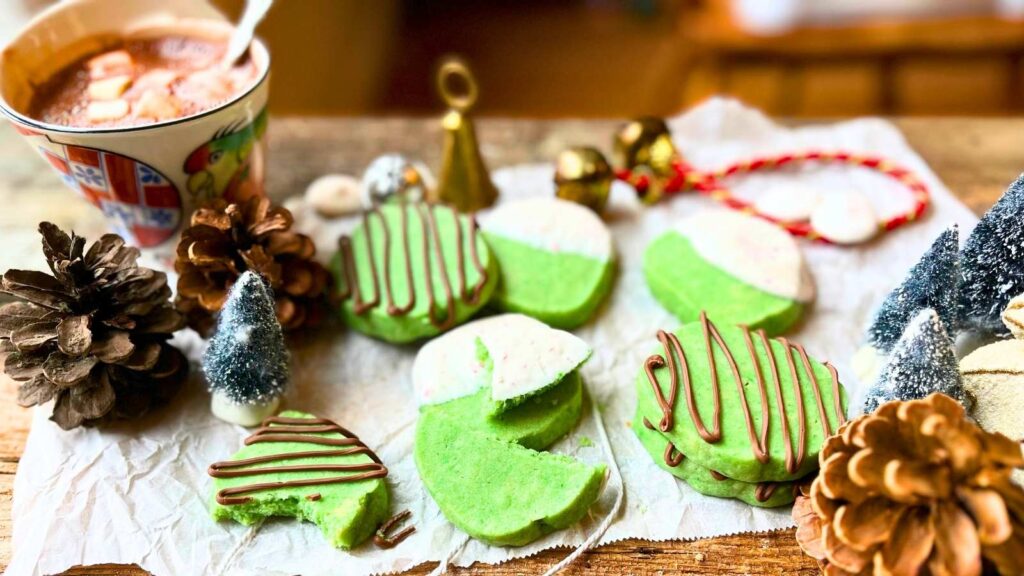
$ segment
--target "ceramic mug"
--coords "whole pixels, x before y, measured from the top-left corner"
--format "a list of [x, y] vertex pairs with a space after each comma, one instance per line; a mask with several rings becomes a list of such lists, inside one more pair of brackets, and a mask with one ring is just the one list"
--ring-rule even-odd
[[258, 69], [257, 79], [248, 89], [215, 107], [190, 116], [144, 125], [121, 127], [69, 127], [41, 122], [26, 115], [35, 88], [66, 66], [104, 47], [97, 38], [125, 36], [156, 36], [175, 33], [227, 39], [232, 25], [205, 1], [124, 0], [69, 0], [51, 7], [29, 22], [0, 55], [0, 109], [24, 138], [54, 168], [66, 185], [104, 212], [111, 229], [139, 248], [170, 248], [196, 207], [220, 196], [232, 201], [263, 194], [266, 116], [269, 81], [269, 54], [260, 40], [253, 41], [249, 52]]

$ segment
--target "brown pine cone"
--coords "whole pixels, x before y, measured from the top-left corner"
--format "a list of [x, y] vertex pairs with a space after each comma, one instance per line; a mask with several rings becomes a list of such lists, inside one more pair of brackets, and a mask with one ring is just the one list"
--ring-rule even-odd
[[824, 446], [820, 454], [821, 471], [808, 490], [797, 498], [793, 511], [799, 545], [808, 555], [818, 560], [823, 572], [830, 575], [934, 575], [966, 576], [986, 573], [1024, 575], [1024, 489], [1011, 482], [1010, 473], [1024, 465], [1021, 445], [1002, 435], [985, 432], [966, 418], [962, 405], [937, 392], [924, 399], [883, 404], [877, 411], [847, 423]]
[[214, 325], [214, 315], [221, 309], [234, 282], [244, 271], [253, 270], [267, 280], [274, 291], [278, 319], [285, 331], [313, 325], [321, 319], [330, 276], [322, 265], [312, 260], [316, 248], [309, 237], [291, 230], [293, 219], [291, 213], [283, 207], [272, 207], [268, 198], [256, 197], [240, 204], [230, 204], [220, 200], [193, 213], [190, 227], [185, 230], [178, 245], [175, 268], [179, 275], [175, 305], [187, 318], [189, 326], [207, 336]]
[[184, 327], [184, 318], [172, 307], [166, 274], [137, 266], [138, 249], [126, 246], [121, 236], [106, 234], [85, 251], [85, 239], [65, 233], [53, 224], [42, 222], [43, 250], [53, 275], [35, 271], [9, 270], [3, 275], [0, 290], [21, 300], [0, 307], [0, 352], [6, 353], [5, 373], [20, 383], [17, 402], [26, 407], [55, 400], [51, 419], [65, 429], [112, 420], [138, 417], [176, 393], [187, 374], [188, 362], [178, 350], [167, 343], [175, 331]]

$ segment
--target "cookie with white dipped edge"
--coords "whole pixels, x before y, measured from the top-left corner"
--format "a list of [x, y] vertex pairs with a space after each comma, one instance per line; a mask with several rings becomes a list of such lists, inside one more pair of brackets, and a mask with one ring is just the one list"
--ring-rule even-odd
[[566, 456], [542, 451], [573, 428], [582, 414], [583, 385], [577, 369], [589, 356], [591, 348], [571, 334], [551, 328], [531, 318], [515, 313], [471, 322], [429, 342], [419, 352], [413, 368], [413, 384], [421, 407], [417, 424], [414, 456], [421, 480], [447, 519], [472, 537], [494, 545], [524, 545], [548, 533], [568, 527], [582, 518], [601, 492], [606, 466], [587, 464]]
[[753, 329], [765, 329], [771, 336], [783, 333], [799, 320], [807, 306], [815, 299], [815, 285], [796, 241], [786, 232], [765, 220], [743, 215], [731, 210], [710, 210], [692, 216], [658, 237], [648, 245], [644, 255], [643, 269], [647, 283], [654, 297], [683, 323], [697, 321], [702, 310], [714, 320], [723, 324], [743, 324]]
[[488, 388], [494, 411], [498, 412], [557, 383], [587, 360], [593, 350], [582, 340], [569, 332], [552, 328], [532, 318], [519, 314], [505, 314], [473, 321], [427, 343], [417, 354], [413, 367], [412, 379], [417, 401], [420, 405], [438, 404], [475, 393], [482, 388]]
[[594, 313], [611, 289], [614, 269], [614, 253], [610, 231], [595, 213], [579, 204], [552, 197], [539, 197], [503, 203], [480, 217], [480, 225], [488, 246], [498, 262], [501, 279], [493, 299], [499, 309], [529, 315], [554, 327], [569, 329], [585, 323]]

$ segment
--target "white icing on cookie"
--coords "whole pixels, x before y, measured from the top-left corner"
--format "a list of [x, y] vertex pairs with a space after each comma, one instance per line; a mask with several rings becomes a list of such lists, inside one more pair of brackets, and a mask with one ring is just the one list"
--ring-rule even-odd
[[820, 201], [820, 195], [816, 189], [797, 182], [793, 182], [769, 187], [754, 200], [754, 207], [762, 214], [784, 222], [803, 221], [809, 219], [813, 211]]
[[838, 244], [855, 244], [867, 241], [877, 234], [879, 230], [878, 219], [870, 200], [860, 192], [834, 192], [826, 193], [811, 215], [810, 221], [813, 228], [824, 238]]
[[413, 364], [412, 377], [414, 391], [418, 404], [437, 404], [475, 393], [480, 388], [487, 385], [489, 376], [484, 363], [478, 357], [476, 343], [481, 324], [485, 323], [492, 319], [484, 319], [465, 324], [427, 342], [418, 352]]
[[762, 219], [743, 215], [735, 211], [715, 209], [699, 213], [681, 222], [677, 227], [678, 232], [688, 239], [695, 250], [701, 257], [743, 282], [771, 294], [804, 303], [812, 301], [815, 295], [815, 285], [796, 241], [782, 229]]
[[554, 329], [539, 321], [521, 314], [506, 314], [492, 319], [490, 324], [480, 334], [480, 338], [493, 360], [492, 400], [506, 400], [534, 392], [550, 385], [585, 362], [591, 354], [591, 349], [583, 340], [566, 331]]
[[[493, 400], [506, 400], [531, 393], [549, 386], [582, 364], [591, 355], [591, 349], [585, 342], [569, 332], [553, 329], [535, 319], [519, 314], [505, 314], [471, 322], [442, 335], [427, 343], [418, 353], [413, 366], [413, 385], [419, 404], [437, 404], [475, 393], [481, 387], [491, 384]], [[477, 340], [485, 347], [494, 369], [488, 373], [477, 352]]]
[[611, 259], [613, 250], [610, 232], [601, 219], [592, 211], [578, 204], [553, 197], [536, 197], [502, 204], [479, 217], [481, 229], [488, 233], [508, 238], [538, 249], [559, 253], [573, 253], [605, 261]]

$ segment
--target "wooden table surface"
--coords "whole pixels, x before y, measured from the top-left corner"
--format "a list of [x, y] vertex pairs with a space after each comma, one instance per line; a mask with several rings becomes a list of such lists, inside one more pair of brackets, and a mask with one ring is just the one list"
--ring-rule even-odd
[[[433, 167], [439, 165], [441, 134], [436, 119], [349, 119], [275, 118], [271, 121], [268, 190], [277, 199], [301, 192], [314, 177], [327, 172], [360, 173], [369, 161], [381, 153], [395, 151], [422, 159]], [[678, 574], [816, 574], [815, 564], [802, 556], [790, 530], [767, 534], [730, 536], [693, 542], [656, 543], [631, 540], [596, 548], [566, 570], [567, 574], [649, 575]], [[1008, 184], [1024, 169], [1024, 119], [896, 119], [910, 143], [954, 193], [980, 214], [997, 199]], [[0, 205], [6, 208], [0, 212], [0, 269], [42, 263], [34, 228], [43, 218], [81, 230], [98, 229], [102, 224], [97, 211], [80, 200], [75, 200], [46, 165], [5, 125], [0, 128]], [[484, 154], [491, 167], [534, 161], [549, 161], [564, 147], [576, 144], [596, 145], [607, 152], [617, 121], [555, 121], [483, 120], [478, 123]], [[13, 478], [28, 435], [30, 412], [16, 406], [14, 383], [0, 376], [0, 420], [7, 422], [0, 435], [0, 567], [6, 567], [11, 555], [11, 511]], [[452, 572], [500, 575], [540, 573], [563, 557], [565, 551], [551, 550], [534, 557], [494, 567], [481, 566]], [[129, 567], [102, 566], [74, 568], [68, 574], [138, 575], [145, 572]], [[426, 574], [431, 565], [412, 570], [412, 574]]]

